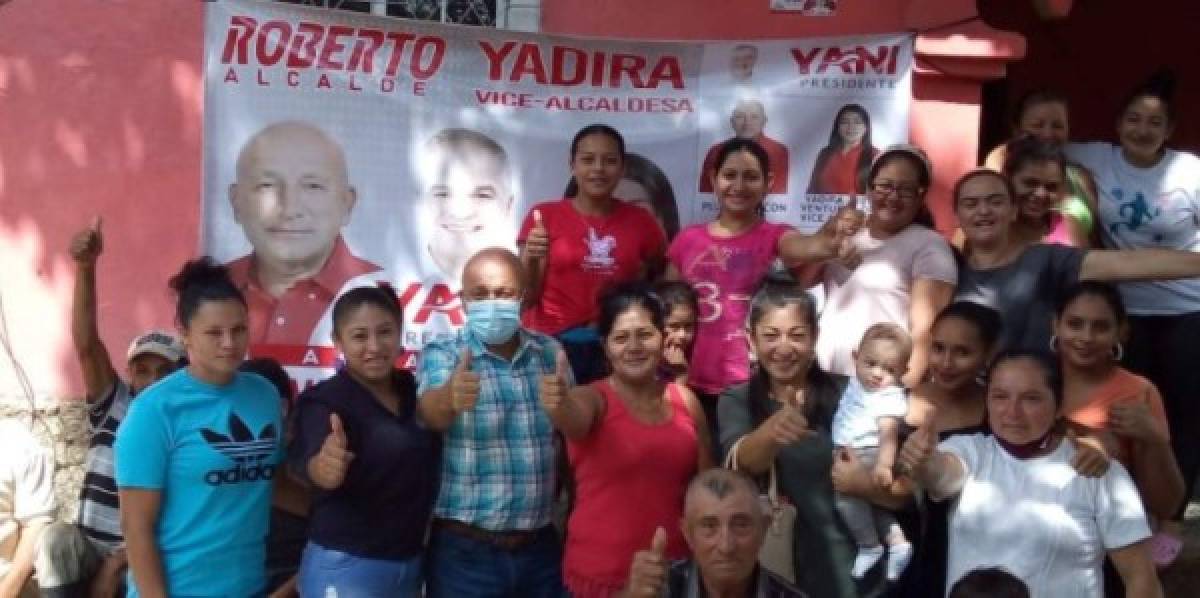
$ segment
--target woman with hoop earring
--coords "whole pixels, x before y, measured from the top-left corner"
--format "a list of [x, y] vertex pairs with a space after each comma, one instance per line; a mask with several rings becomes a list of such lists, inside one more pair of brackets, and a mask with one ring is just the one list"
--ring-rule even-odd
[[[1160, 394], [1152, 382], [1119, 366], [1124, 352], [1121, 341], [1128, 335], [1127, 314], [1120, 295], [1113, 285], [1094, 281], [1084, 281], [1067, 289], [1058, 301], [1050, 347], [1058, 355], [1064, 378], [1064, 416], [1077, 431], [1102, 439], [1109, 456], [1117, 459], [1130, 471], [1152, 523], [1171, 517], [1184, 494], [1183, 478], [1172, 451], [1165, 412]], [[1171, 555], [1151, 554], [1157, 563], [1169, 562]]]

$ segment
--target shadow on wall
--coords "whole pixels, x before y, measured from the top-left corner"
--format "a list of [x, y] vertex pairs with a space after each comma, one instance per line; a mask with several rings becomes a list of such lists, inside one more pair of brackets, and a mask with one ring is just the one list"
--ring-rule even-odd
[[[125, 348], [135, 333], [148, 327], [170, 327], [171, 314], [165, 279], [197, 249], [201, 170], [203, 3], [126, 0], [107, 2], [45, 2], [38, 0], [0, 0], [0, 293], [8, 342], [38, 399], [80, 396], [82, 388], [69, 337], [69, 314], [74, 267], [65, 249], [73, 233], [99, 214], [104, 217], [105, 251], [99, 266], [99, 316], [102, 336], [120, 372]], [[0, 401], [26, 396], [14, 366], [0, 346]]]

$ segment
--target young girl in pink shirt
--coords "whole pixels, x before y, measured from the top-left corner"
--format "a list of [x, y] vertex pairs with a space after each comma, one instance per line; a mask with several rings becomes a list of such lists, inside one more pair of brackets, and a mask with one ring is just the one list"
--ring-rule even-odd
[[749, 300], [778, 257], [789, 267], [835, 257], [839, 241], [832, 230], [808, 237], [786, 225], [766, 221], [763, 216], [763, 203], [772, 180], [771, 169], [766, 151], [753, 140], [731, 139], [718, 149], [715, 169], [709, 173], [720, 209], [717, 219], [709, 223], [688, 227], [675, 238], [668, 251], [667, 279], [684, 281], [693, 286], [698, 296], [699, 310], [695, 341], [689, 372], [689, 384], [705, 399], [712, 401], [725, 387], [746, 380], [750, 366], [744, 332]]

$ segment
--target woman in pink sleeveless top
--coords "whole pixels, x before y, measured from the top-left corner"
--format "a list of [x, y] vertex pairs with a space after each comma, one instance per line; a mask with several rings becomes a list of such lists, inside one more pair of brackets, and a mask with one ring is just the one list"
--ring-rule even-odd
[[649, 288], [637, 283], [615, 287], [601, 297], [597, 325], [612, 374], [588, 386], [575, 387], [561, 403], [543, 405], [555, 427], [564, 434], [576, 484], [576, 505], [569, 520], [564, 560], [564, 581], [575, 598], [608, 597], [619, 593], [627, 581], [632, 554], [649, 547], [657, 527], [665, 528], [668, 538], [666, 557], [673, 559], [687, 557], [687, 549], [680, 528], [686, 485], [698, 470], [712, 466], [711, 443], [702, 408], [693, 394], [684, 386], [660, 381], [657, 375], [663, 340], [663, 306]]

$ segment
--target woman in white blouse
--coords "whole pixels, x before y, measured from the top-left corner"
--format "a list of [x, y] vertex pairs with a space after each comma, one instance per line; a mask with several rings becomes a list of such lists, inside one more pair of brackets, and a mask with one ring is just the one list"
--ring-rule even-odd
[[1124, 582], [1128, 596], [1159, 598], [1163, 595], [1148, 550], [1149, 527], [1137, 490], [1125, 469], [1113, 460], [1106, 474], [1097, 478], [1081, 477], [1070, 464], [1076, 450], [1071, 442], [1064, 442], [1059, 421], [1062, 399], [1061, 377], [1055, 362], [1042, 354], [1012, 351], [999, 357], [991, 368], [986, 396], [987, 416], [993, 435], [956, 436], [936, 445], [936, 431], [925, 426], [909, 437], [898, 460], [899, 471], [919, 482], [933, 500], [951, 500], [947, 586], [975, 568], [1002, 566], [1028, 583], [1033, 597], [1103, 598], [1103, 561], [1107, 554]]

